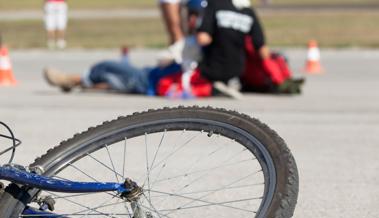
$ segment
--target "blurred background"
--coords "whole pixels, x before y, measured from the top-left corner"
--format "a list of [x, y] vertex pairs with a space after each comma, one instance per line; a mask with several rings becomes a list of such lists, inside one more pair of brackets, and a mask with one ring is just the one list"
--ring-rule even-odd
[[[253, 5], [260, 18], [267, 37], [267, 45], [284, 51], [290, 61], [294, 73], [307, 79], [303, 94], [298, 96], [248, 94], [244, 100], [233, 101], [227, 98], [192, 99], [187, 101], [129, 95], [118, 95], [106, 93], [78, 92], [63, 94], [58, 90], [48, 86], [40, 72], [47, 66], [56, 66], [70, 72], [84, 72], [93, 64], [101, 60], [120, 58], [119, 50], [122, 45], [131, 47], [130, 60], [138, 66], [155, 65], [157, 53], [168, 45], [168, 38], [156, 0], [67, 0], [69, 7], [69, 19], [67, 31], [67, 49], [63, 52], [52, 52], [47, 50], [43, 8], [44, 0], [0, 0], [0, 31], [4, 42], [10, 50], [16, 78], [19, 82], [17, 86], [0, 86], [0, 120], [11, 125], [17, 132], [17, 136], [25, 142], [17, 152], [16, 162], [25, 165], [63, 139], [71, 137], [75, 133], [108, 120], [137, 111], [166, 106], [193, 105], [220, 107], [239, 111], [258, 118], [274, 129], [286, 140], [296, 159], [300, 174], [300, 194], [295, 217], [337, 218], [346, 217], [379, 218], [379, 164], [378, 160], [379, 146], [379, 93], [378, 89], [379, 31], [379, 0], [254, 0]], [[307, 44], [310, 39], [316, 39], [322, 51], [322, 64], [325, 69], [324, 74], [314, 75], [302, 73], [307, 57]]]
[[[358, 47], [365, 48], [379, 48], [379, 0], [373, 0], [254, 0], [253, 4], [263, 23], [267, 36], [269, 45], [284, 47], [304, 47], [309, 39], [317, 39], [321, 47], [344, 48]], [[157, 5], [157, 0], [76, 0], [68, 1], [69, 9], [69, 22], [67, 32], [68, 48], [116, 48], [124, 44], [135, 47], [149, 47], [160, 48], [167, 45], [167, 38]], [[0, 0], [0, 30], [6, 43], [11, 48], [46, 48], [46, 36], [43, 23], [43, 0]]]

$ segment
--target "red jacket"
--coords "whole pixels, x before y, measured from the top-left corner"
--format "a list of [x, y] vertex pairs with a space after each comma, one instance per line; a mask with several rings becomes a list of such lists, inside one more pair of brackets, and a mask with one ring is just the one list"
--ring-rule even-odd
[[[184, 97], [183, 94], [185, 94], [182, 86], [182, 72], [177, 72], [179, 73], [172, 74], [164, 77], [158, 81], [157, 90], [156, 90], [158, 95], [161, 96], [180, 97]], [[212, 84], [208, 80], [201, 76], [200, 72], [197, 68], [192, 75], [190, 81], [192, 93], [189, 94], [195, 97], [206, 97], [211, 96], [212, 92]]]

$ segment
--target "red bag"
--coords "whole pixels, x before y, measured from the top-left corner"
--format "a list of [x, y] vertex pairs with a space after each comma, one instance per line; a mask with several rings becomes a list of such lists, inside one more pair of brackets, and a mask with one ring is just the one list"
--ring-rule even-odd
[[[158, 81], [157, 90], [157, 94], [160, 96], [164, 96], [179, 97], [177, 98], [183, 97], [182, 77], [182, 73], [180, 72], [178, 73], [169, 75], [163, 78]], [[201, 76], [200, 70], [196, 69], [192, 75], [190, 80], [192, 93], [191, 92], [192, 96], [197, 97], [206, 97], [211, 96], [212, 92], [212, 84], [208, 80]]]
[[252, 38], [248, 37], [245, 44], [246, 54], [246, 63], [245, 70], [241, 78], [244, 86], [249, 87], [265, 87], [270, 86], [273, 84], [280, 84], [292, 76], [292, 72], [291, 72], [283, 55], [276, 53], [272, 53], [270, 59], [262, 60], [259, 55], [255, 50], [252, 43]]

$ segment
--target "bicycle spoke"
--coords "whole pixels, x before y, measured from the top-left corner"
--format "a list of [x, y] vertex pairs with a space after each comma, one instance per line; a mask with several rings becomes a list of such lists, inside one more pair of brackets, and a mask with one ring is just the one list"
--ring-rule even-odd
[[[178, 145], [180, 144], [178, 144], [174, 146], [173, 145], [173, 149], [171, 153], [170, 153], [161, 160], [156, 164], [156, 167], [152, 166], [150, 169], [150, 171], [152, 171], [158, 167], [161, 163], [163, 163], [162, 168], [161, 166], [158, 175], [156, 179], [159, 178], [160, 175], [163, 170], [166, 166], [166, 164], [167, 163], [163, 162], [167, 160], [177, 152], [183, 148], [193, 140], [197, 137], [203, 133], [203, 131], [202, 130], [199, 134], [191, 138], [183, 144], [179, 146]], [[184, 134], [185, 130], [183, 130], [181, 134], [182, 135]], [[146, 181], [145, 179], [145, 181], [144, 184]], [[178, 138], [180, 138], [179, 136]]]
[[[198, 191], [188, 192], [183, 192], [179, 194], [183, 196], [188, 195], [192, 195], [197, 194], [210, 192], [221, 191], [237, 189], [252, 187], [264, 185], [264, 183], [254, 183], [256, 184], [245, 185], [233, 186], [226, 188], [211, 189]], [[166, 197], [166, 195], [156, 195], [158, 196], [153, 196], [153, 198]]]
[[182, 177], [187, 177], [191, 175], [195, 175], [195, 174], [207, 172], [214, 171], [214, 170], [226, 167], [233, 166], [250, 161], [255, 159], [249, 159], [247, 160], [243, 160], [236, 162], [228, 164], [217, 166], [210, 168], [205, 169], [201, 169], [187, 173], [182, 174], [173, 176], [172, 177], [164, 178], [160, 180], [156, 181], [156, 184], [162, 182], [175, 179]]
[[[192, 141], [202, 134], [204, 132], [202, 131], [200, 132], [196, 135], [192, 137], [183, 144], [177, 148], [173, 150], [174, 151], [163, 158], [163, 159], [156, 164], [156, 166], [160, 165], [160, 163], [164, 162], [174, 155], [176, 153], [182, 149]], [[157, 167], [153, 167], [151, 170], [151, 171], [155, 169]]]
[[158, 146], [154, 155], [154, 157], [151, 164], [150, 168], [153, 168], [155, 162], [160, 149], [163, 143], [165, 136], [167, 132], [166, 128], [163, 133]]
[[[107, 204], [108, 201], [109, 203], [109, 200], [106, 200], [106, 201], [97, 206], [91, 209], [99, 209], [103, 207], [103, 206]], [[83, 213], [87, 213], [81, 217], [88, 216], [89, 215], [91, 211], [89, 210], [81, 212]]]
[[[175, 189], [174, 193], [178, 193], [183, 190], [190, 187], [192, 185], [197, 181], [199, 181], [205, 177], [205, 176], [209, 176], [209, 172], [215, 172], [215, 169], [211, 170], [208, 170], [186, 184], [187, 185], [182, 186], [182, 184], [180, 184], [181, 188]], [[234, 159], [236, 157], [240, 155], [248, 149], [244, 148], [243, 147], [242, 151], [239, 151], [234, 154], [230, 155], [232, 156], [230, 157], [225, 160], [221, 161], [221, 163], [227, 163]], [[167, 201], [167, 198], [160, 202], [161, 206], [162, 205]], [[223, 167], [222, 164], [220, 167], [216, 167], [216, 169]], [[253, 159], [255, 159], [254, 157]]]
[[[114, 206], [117, 205], [123, 204], [126, 202], [117, 202], [113, 203], [105, 204], [105, 203], [96, 207], [92, 208], [92, 209], [96, 210], [94, 209], [102, 209], [108, 207]], [[87, 213], [92, 211], [87, 210], [83, 210], [81, 211], [80, 211], [76, 213], [73, 214], [81, 214], [85, 213], [88, 214], [90, 213]], [[116, 214], [112, 214], [110, 215], [114, 215]], [[94, 215], [92, 214], [90, 214], [90, 215]]]
[[[63, 198], [63, 200], [64, 200], [71, 203], [76, 205], [80, 207], [87, 208], [85, 209], [98, 213], [96, 214], [100, 214], [108, 217], [115, 218], [117, 218], [113, 216], [105, 213], [103, 213], [101, 212], [96, 210], [96, 208], [91, 208], [87, 206], [77, 202], [70, 200], [66, 198]], [[52, 193], [51, 193], [52, 195], [56, 196], [58, 195], [56, 195]]]
[[[221, 187], [220, 189], [223, 189], [231, 186], [252, 176], [262, 171], [260, 170], [258, 171], [257, 171], [246, 176], [232, 182], [226, 185]], [[197, 199], [193, 199], [193, 200], [185, 204], [178, 207], [179, 208], [180, 208], [188, 206], [197, 201], [199, 201], [217, 192], [218, 191], [213, 191], [207, 194], [203, 195]]]
[[171, 218], [169, 216], [162, 214], [159, 212], [158, 211], [153, 205], [150, 200], [150, 199], [147, 198], [146, 195], [143, 194], [144, 197], [152, 208], [153, 209], [153, 213], [154, 212], [160, 217], [158, 218], [162, 218], [162, 216], [169, 218]]
[[91, 176], [90, 175], [79, 168], [72, 164], [69, 164], [69, 166], [73, 168], [89, 178], [96, 182], [100, 182], [98, 180]]
[[83, 193], [79, 194], [75, 194], [71, 195], [60, 196], [56, 195], [59, 197], [55, 197], [53, 198], [54, 200], [66, 198], [71, 198], [85, 196], [99, 194], [97, 193]]
[[[150, 180], [150, 170], [149, 163], [148, 146], [147, 133], [145, 133], [145, 150], [146, 164], [146, 168], [147, 178], [148, 188], [151, 189]], [[150, 191], [148, 191], [149, 199], [150, 197]], [[146, 184], [143, 184], [143, 188], [144, 186]]]
[[107, 143], [105, 146], [110, 162], [112, 166], [113, 172], [115, 173], [115, 177], [118, 183], [120, 183], [119, 179], [118, 178], [118, 177], [113, 161], [111, 156], [110, 153]]
[[[155, 162], [158, 154], [162, 145], [164, 139], [167, 132], [167, 130], [165, 129], [160, 140], [160, 142], [158, 146], [154, 155], [154, 157], [151, 164], [150, 169], [153, 168]], [[160, 174], [161, 171], [160, 171], [156, 179], [159, 178]], [[154, 184], [154, 180], [152, 183], [152, 187]]]
[[[194, 206], [188, 207], [184, 207], [173, 209], [168, 209], [168, 211], [177, 210], [182, 210], [198, 208], [202, 207], [217, 206], [224, 206], [227, 204], [242, 202], [256, 200], [261, 200], [262, 198], [263, 197], [258, 197], [256, 198], [251, 198], [235, 200], [230, 201], [218, 202], [214, 202], [201, 205]], [[252, 213], [258, 213], [255, 211], [247, 210], [242, 208], [232, 207], [226, 206], [229, 208], [230, 208], [247, 212]], [[204, 203], [208, 201], [200, 201]], [[164, 211], [163, 209], [162, 211]]]
[[124, 140], [124, 144], [123, 157], [123, 167], [122, 174], [122, 178], [125, 178], [125, 174], [124, 176], [125, 171], [126, 159], [126, 149], [127, 143], [127, 139], [125, 136]]
[[88, 157], [89, 157], [95, 161], [109, 170], [115, 174], [121, 177], [122, 177], [123, 180], [125, 180], [124, 176], [123, 178], [121, 174], [114, 170], [110, 167], [100, 161], [92, 155], [88, 153], [87, 152]]
[[[208, 154], [202, 157], [200, 157], [194, 161], [193, 162], [189, 167], [185, 167], [188, 169], [183, 171], [186, 172], [193, 170], [196, 166], [200, 164], [202, 160], [208, 158], [213, 155], [222, 150], [225, 148], [226, 148], [227, 143], [225, 143], [220, 147], [222, 148], [217, 148], [217, 149], [212, 151]], [[192, 174], [192, 172], [188, 173], [182, 174], [181, 175], [175, 176], [169, 178], [158, 180], [159, 177], [157, 175], [157, 177], [152, 184], [152, 188], [157, 182], [158, 184], [161, 180], [162, 181], [168, 180], [183, 176], [188, 176]], [[221, 135], [217, 135], [217, 139], [219, 140], [220, 136]], [[180, 183], [182, 182], [181, 180]]]
[[[153, 190], [150, 191], [161, 194], [164, 194], [181, 198], [191, 200], [191, 202], [198, 202], [205, 203], [205, 204], [200, 206], [204, 206], [216, 205], [224, 207], [251, 213], [256, 213], [256, 211], [253, 211], [242, 208], [234, 207], [235, 206], [223, 205], [225, 204], [237, 202], [248, 201], [254, 200], [258, 200], [262, 198], [262, 197], [253, 198], [236, 200], [232, 201], [218, 202], [211, 202], [203, 200], [200, 198], [193, 198], [175, 194], [171, 193], [164, 192]], [[172, 211], [169, 213], [165, 215], [168, 215], [176, 211], [183, 209], [187, 209], [199, 207], [200, 205], [199, 206], [185, 207], [187, 206], [180, 206], [173, 209], [165, 209], [160, 211]]]

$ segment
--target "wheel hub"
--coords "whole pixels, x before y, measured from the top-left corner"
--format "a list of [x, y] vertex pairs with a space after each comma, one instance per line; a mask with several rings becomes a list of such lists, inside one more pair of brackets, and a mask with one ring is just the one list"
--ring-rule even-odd
[[121, 194], [121, 197], [129, 202], [137, 202], [142, 194], [143, 194], [143, 189], [137, 185], [137, 183], [128, 178], [127, 178], [124, 183], [124, 187], [129, 190], [128, 191]]

